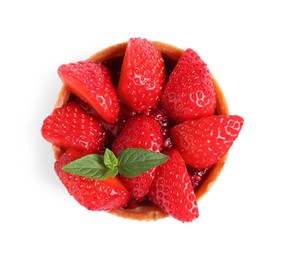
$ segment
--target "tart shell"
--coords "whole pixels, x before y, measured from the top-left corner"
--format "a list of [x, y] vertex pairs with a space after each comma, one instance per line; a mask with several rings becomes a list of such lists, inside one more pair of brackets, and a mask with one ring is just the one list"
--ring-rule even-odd
[[[147, 205], [140, 206], [133, 209], [121, 209], [109, 211], [109, 213], [125, 218], [137, 220], [143, 220], [145, 221], [156, 220], [168, 217], [168, 215], [155, 205], [151, 204]], [[215, 182], [219, 176], [222, 170], [227, 158], [227, 154], [226, 154], [214, 165], [208, 175], [199, 188], [195, 193], [198, 202], [209, 190]], [[125, 51], [127, 46], [127, 41], [122, 43], [116, 44], [106, 48], [98, 52], [88, 59], [99, 63], [115, 58], [124, 56]], [[153, 42], [161, 53], [174, 61], [178, 61], [184, 50], [168, 44], [160, 42]], [[228, 106], [224, 95], [222, 90], [219, 85], [216, 79], [212, 76], [214, 85], [216, 92], [216, 108], [217, 114], [224, 115], [229, 113]], [[54, 108], [62, 107], [61, 106], [68, 102], [70, 95], [69, 91], [64, 85], [60, 91], [57, 97]], [[64, 151], [59, 147], [52, 145], [53, 150], [55, 159], [58, 159]]]

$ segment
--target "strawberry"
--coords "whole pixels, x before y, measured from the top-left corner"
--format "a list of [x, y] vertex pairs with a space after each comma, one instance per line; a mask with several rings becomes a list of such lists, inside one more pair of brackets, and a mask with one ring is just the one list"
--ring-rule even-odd
[[183, 222], [189, 222], [195, 219], [199, 216], [195, 193], [194, 193], [190, 178], [187, 171], [185, 163], [178, 151], [175, 148], [164, 153], [169, 156], [169, 159], [163, 164], [157, 167], [154, 179], [151, 186], [149, 190], [148, 197], [156, 204], [167, 213], [171, 216]]
[[98, 121], [90, 116], [84, 111], [75, 103], [69, 102], [61, 107], [54, 110], [53, 113], [46, 118], [43, 123], [42, 130], [41, 128], [42, 136], [48, 141], [55, 145], [66, 149], [72, 147], [80, 151], [88, 153], [96, 153], [100, 152], [104, 145], [105, 141], [105, 134], [101, 126]]
[[[112, 150], [117, 157], [121, 152], [127, 148], [140, 148], [148, 150], [155, 152], [159, 152], [163, 144], [163, 139], [162, 135], [160, 131], [160, 125], [154, 118], [144, 115], [139, 116], [135, 116], [127, 120], [126, 124], [123, 126], [122, 130], [119, 135], [114, 141], [112, 145]], [[139, 199], [146, 195], [153, 179], [154, 175], [154, 168], [136, 177], [130, 178], [126, 178], [123, 176], [121, 176], [122, 181], [131, 192], [131, 197], [135, 199]]]
[[81, 158], [84, 154], [80, 153], [76, 150], [68, 149], [55, 163], [55, 170], [57, 174], [61, 181], [67, 189], [70, 194], [83, 206], [90, 210], [108, 210], [117, 209], [122, 207], [128, 202], [130, 194], [129, 192], [121, 182], [119, 177], [112, 178], [110, 177], [105, 180], [97, 180], [75, 175], [62, 170], [62, 167], [68, 163], [76, 159]]
[[214, 115], [212, 116], [204, 117], [199, 119], [186, 121], [177, 125], [171, 129], [172, 138], [175, 146], [182, 156], [186, 163], [195, 168], [207, 168], [211, 166], [221, 159], [221, 158], [230, 148], [237, 137], [242, 127], [244, 120], [240, 116], [234, 115]]
[[156, 119], [160, 124], [161, 128], [161, 132], [164, 138], [164, 141], [163, 150], [168, 150], [172, 148], [172, 141], [169, 135], [169, 131], [171, 128], [171, 127], [175, 125], [175, 121], [174, 123], [170, 118], [168, 118], [164, 111], [157, 107], [153, 108], [144, 112], [145, 115], [148, 115]]
[[211, 74], [208, 69], [206, 64], [201, 59], [197, 53], [191, 49], [187, 49], [183, 54], [172, 72], [168, 80], [161, 98], [161, 106], [166, 112], [168, 116], [177, 122], [182, 122], [190, 119], [194, 119], [214, 114], [216, 106], [216, 100], [215, 91]]
[[109, 123], [114, 123], [118, 117], [119, 109], [118, 97], [117, 96], [116, 91], [113, 85], [111, 75], [108, 69], [104, 65], [95, 63], [95, 62], [87, 60], [60, 66], [58, 69], [58, 73], [63, 83], [69, 90], [91, 106], [93, 107], [102, 119]]
[[128, 43], [125, 54], [121, 70], [121, 73], [118, 86], [118, 95], [127, 105], [130, 109], [140, 112], [157, 105], [159, 103], [163, 88], [165, 84], [165, 79], [166, 75], [164, 62], [160, 52], [157, 49], [153, 43], [145, 39], [137, 38], [131, 38]]

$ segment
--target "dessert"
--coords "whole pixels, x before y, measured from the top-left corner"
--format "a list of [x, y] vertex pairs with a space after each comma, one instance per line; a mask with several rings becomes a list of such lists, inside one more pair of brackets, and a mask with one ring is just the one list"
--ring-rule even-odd
[[132, 38], [127, 42], [111, 46], [95, 54], [87, 60], [60, 66], [58, 73], [64, 85], [60, 91], [52, 113], [44, 121], [41, 131], [44, 138], [53, 145], [55, 160], [55, 171], [71, 195], [82, 205], [90, 210], [105, 210], [112, 214], [131, 219], [142, 220], [155, 220], [169, 216], [173, 217], [183, 222], [190, 222], [199, 217], [197, 201], [206, 194], [221, 172], [227, 157], [228, 151], [242, 128], [243, 120], [239, 115], [229, 115], [227, 103], [220, 87], [204, 62], [196, 52], [191, 49], [183, 50], [170, 45], [138, 38]]

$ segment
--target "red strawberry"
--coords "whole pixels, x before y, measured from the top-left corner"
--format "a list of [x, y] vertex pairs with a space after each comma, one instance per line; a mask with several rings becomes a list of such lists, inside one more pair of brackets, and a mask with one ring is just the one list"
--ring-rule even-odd
[[157, 167], [154, 179], [149, 191], [148, 195], [151, 200], [167, 213], [171, 216], [181, 221], [185, 222], [189, 222], [195, 219], [199, 216], [195, 193], [194, 193], [190, 178], [187, 171], [185, 163], [178, 151], [175, 148], [165, 153], [170, 158], [165, 163]]
[[143, 111], [158, 104], [162, 93], [162, 90], [165, 84], [165, 79], [166, 75], [164, 62], [160, 52], [157, 49], [153, 43], [145, 39], [135, 38], [131, 38], [128, 43], [123, 62], [121, 72], [118, 88], [118, 95], [130, 108], [136, 111]]
[[97, 153], [101, 150], [104, 145], [105, 141], [105, 135], [103, 130], [100, 124], [95, 119], [90, 116], [80, 108], [76, 103], [71, 102], [66, 104], [60, 108], [55, 109], [52, 114], [47, 117], [44, 121], [41, 131], [44, 138], [49, 142], [55, 145], [63, 148], [67, 148], [72, 147], [80, 151], [88, 153]]
[[111, 75], [108, 69], [104, 65], [95, 63], [95, 62], [86, 60], [88, 61], [83, 61], [60, 66], [58, 70], [58, 73], [62, 81], [70, 91], [86, 102], [94, 108], [102, 119], [109, 123], [113, 123], [116, 121], [119, 111], [119, 106], [117, 94], [112, 82]]
[[[149, 116], [142, 115], [140, 116], [136, 116], [129, 119], [127, 121], [119, 135], [114, 141], [112, 146], [112, 150], [117, 157], [123, 150], [129, 148], [140, 148], [145, 149], [156, 152], [160, 151], [163, 144], [163, 139], [162, 135], [160, 131], [160, 124], [153, 118]], [[139, 199], [146, 195], [153, 179], [154, 169], [152, 169], [136, 177], [128, 178], [121, 176], [122, 181], [131, 192], [131, 197], [135, 199]]]
[[79, 176], [63, 171], [62, 167], [68, 163], [83, 156], [83, 154], [69, 148], [55, 163], [55, 170], [58, 176], [67, 189], [70, 194], [83, 206], [90, 210], [108, 210], [117, 209], [122, 207], [128, 202], [130, 194], [129, 192], [121, 182], [119, 177], [111, 178], [110, 177], [105, 180], [96, 180]]
[[175, 146], [182, 156], [186, 163], [195, 168], [208, 168], [217, 162], [229, 149], [238, 135], [242, 127], [244, 121], [240, 116], [234, 115], [215, 115], [213, 116], [204, 117], [196, 120], [189, 120], [175, 126], [171, 131], [172, 138]]
[[177, 122], [182, 122], [190, 119], [194, 119], [214, 114], [216, 105], [216, 100], [215, 91], [211, 74], [208, 69], [206, 64], [201, 59], [199, 55], [194, 51], [188, 48], [181, 57], [171, 74], [163, 92], [161, 100], [161, 105], [168, 115], [171, 118]]

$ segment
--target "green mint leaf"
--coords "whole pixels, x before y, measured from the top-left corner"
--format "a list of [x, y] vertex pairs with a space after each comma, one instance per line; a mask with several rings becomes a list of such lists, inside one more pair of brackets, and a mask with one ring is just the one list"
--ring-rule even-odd
[[104, 155], [104, 163], [106, 167], [112, 170], [115, 170], [118, 164], [118, 160], [112, 151], [107, 148], [106, 149]]
[[108, 176], [112, 177], [113, 179], [118, 173], [118, 168], [117, 167], [113, 169], [108, 169], [108, 173], [107, 171]]
[[168, 160], [168, 156], [161, 153], [156, 152], [152, 152], [148, 150], [141, 149], [135, 148], [128, 148], [130, 149], [123, 150], [119, 156], [118, 159], [118, 166], [120, 174], [124, 176], [129, 178], [137, 176], [163, 163]]
[[106, 149], [104, 155], [94, 154], [86, 155], [79, 159], [73, 161], [62, 167], [62, 169], [67, 172], [88, 178], [99, 180], [103, 180], [109, 177], [114, 177], [120, 172], [124, 176], [129, 178], [137, 176], [163, 163], [168, 160], [168, 156], [161, 153], [153, 152], [147, 150], [135, 148], [130, 148], [121, 152], [121, 153], [117, 159], [112, 150]]
[[[109, 175], [108, 174], [110, 173], [110, 169], [105, 166], [104, 162], [104, 158], [102, 155], [96, 154], [90, 154], [78, 159], [71, 162], [64, 166], [63, 167], [62, 169], [67, 172], [81, 176], [98, 180], [102, 180], [106, 179]], [[114, 174], [112, 171], [112, 175]]]

